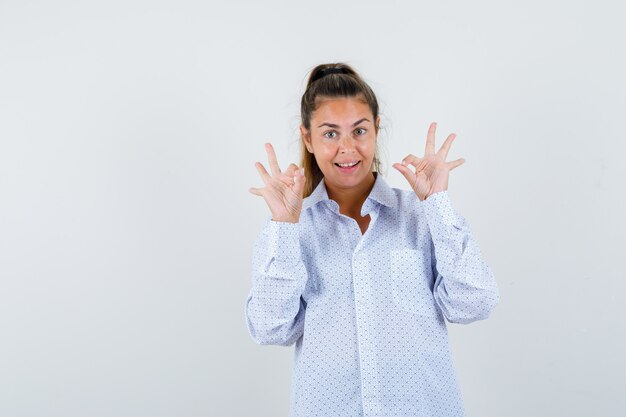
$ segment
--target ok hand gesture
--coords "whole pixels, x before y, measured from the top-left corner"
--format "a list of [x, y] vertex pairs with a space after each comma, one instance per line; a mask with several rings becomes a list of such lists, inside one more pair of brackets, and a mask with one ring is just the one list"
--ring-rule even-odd
[[294, 164], [290, 164], [288, 168], [282, 172], [279, 167], [273, 147], [270, 143], [266, 143], [265, 148], [267, 153], [272, 175], [269, 175], [264, 166], [260, 162], [256, 162], [255, 166], [265, 184], [264, 188], [250, 188], [249, 191], [253, 194], [263, 197], [269, 208], [272, 214], [272, 220], [282, 222], [298, 223], [302, 206], [302, 200], [305, 178], [301, 169]]
[[[401, 163], [392, 164], [407, 180], [419, 199], [423, 201], [431, 195], [440, 191], [447, 190], [449, 173], [453, 169], [464, 163], [465, 159], [461, 158], [454, 161], [446, 162], [447, 155], [451, 145], [456, 136], [455, 134], [450, 134], [445, 141], [437, 153], [435, 153], [435, 138], [436, 122], [431, 122], [428, 132], [425, 149], [425, 155], [421, 158], [415, 156], [410, 154], [403, 159]], [[407, 166], [409, 165], [415, 166], [415, 172]]]

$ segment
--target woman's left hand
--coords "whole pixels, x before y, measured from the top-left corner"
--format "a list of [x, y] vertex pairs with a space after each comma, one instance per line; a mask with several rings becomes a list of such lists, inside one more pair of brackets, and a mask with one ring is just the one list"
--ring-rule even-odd
[[[447, 190], [448, 184], [449, 172], [465, 162], [464, 158], [460, 158], [454, 161], [446, 162], [447, 155], [451, 145], [456, 136], [454, 133], [449, 135], [437, 153], [435, 153], [435, 138], [436, 122], [431, 122], [428, 132], [425, 149], [425, 155], [421, 158], [415, 156], [410, 154], [403, 159], [401, 163], [392, 164], [407, 180], [419, 199], [423, 201], [431, 195], [438, 192]], [[409, 165], [415, 166], [415, 172], [407, 166]]]

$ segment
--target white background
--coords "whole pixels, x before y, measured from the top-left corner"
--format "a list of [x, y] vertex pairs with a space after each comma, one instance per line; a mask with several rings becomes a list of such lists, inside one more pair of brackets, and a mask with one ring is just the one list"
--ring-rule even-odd
[[449, 158], [465, 157], [466, 163], [452, 172], [449, 191], [455, 208], [467, 218], [499, 285], [502, 301], [488, 320], [466, 325], [449, 325], [452, 348], [468, 413], [471, 417], [584, 416], [621, 416], [626, 406], [623, 381], [626, 345], [622, 299], [626, 288], [623, 124], [626, 107], [624, 10], [618, 1], [314, 2], [109, 1], [91, 2], [0, 1], [0, 416], [148, 416], [287, 416], [293, 347], [257, 346], [247, 334], [243, 305], [249, 289], [251, 245], [269, 212], [263, 201], [246, 190], [261, 184], [253, 162], [265, 160], [264, 141], [274, 142], [282, 166], [298, 158], [299, 103], [309, 70], [319, 63], [342, 61], [353, 65], [370, 84], [381, 102], [386, 178], [393, 186], [406, 188], [405, 180], [390, 165], [409, 153], [422, 154], [428, 123], [438, 121], [437, 145], [451, 132], [458, 134]]

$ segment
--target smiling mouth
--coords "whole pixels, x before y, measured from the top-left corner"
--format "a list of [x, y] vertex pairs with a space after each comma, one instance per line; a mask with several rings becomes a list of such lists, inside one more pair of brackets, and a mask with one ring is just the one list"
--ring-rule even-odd
[[361, 162], [362, 161], [355, 161], [357, 162], [343, 163], [335, 163], [336, 166], [343, 168], [350, 168], [355, 166]]

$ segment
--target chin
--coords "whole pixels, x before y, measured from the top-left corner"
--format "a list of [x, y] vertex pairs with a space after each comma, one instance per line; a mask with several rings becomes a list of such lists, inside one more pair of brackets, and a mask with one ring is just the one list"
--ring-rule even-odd
[[369, 177], [373, 173], [369, 173], [361, 177], [355, 178], [357, 177], [351, 178], [339, 178], [335, 177], [331, 179], [332, 184], [338, 187], [348, 189], [357, 187], [369, 181]]

